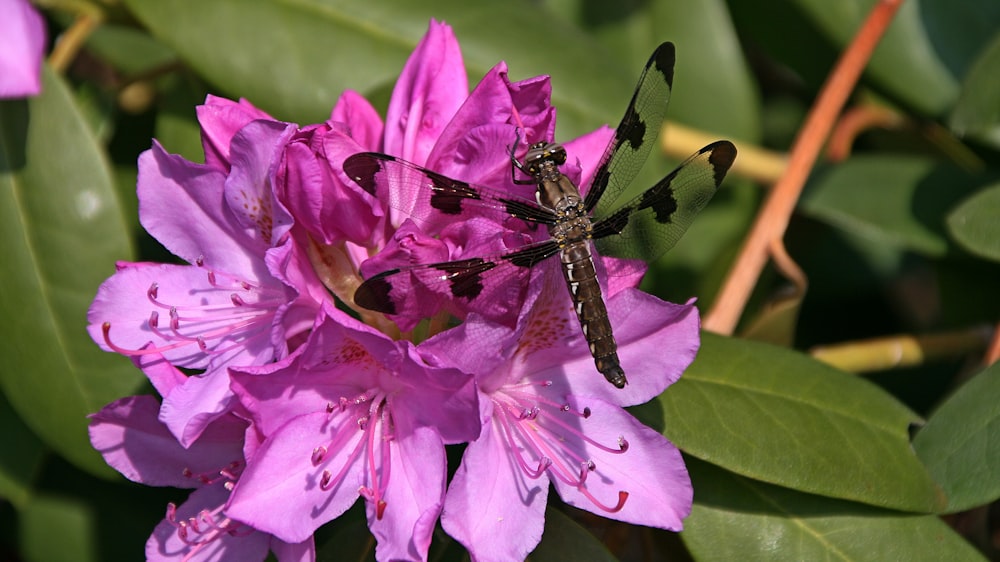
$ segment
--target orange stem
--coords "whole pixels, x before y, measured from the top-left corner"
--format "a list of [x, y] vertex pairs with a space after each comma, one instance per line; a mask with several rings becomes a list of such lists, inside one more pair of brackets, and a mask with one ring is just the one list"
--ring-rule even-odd
[[821, 150], [824, 143], [878, 42], [901, 4], [903, 0], [881, 0], [875, 5], [853, 40], [845, 51], [824, 85], [800, 132], [790, 153], [789, 162], [784, 175], [770, 192], [712, 308], [704, 319], [703, 328], [725, 335], [732, 334], [754, 287], [767, 262], [772, 244], [780, 243], [805, 182]]

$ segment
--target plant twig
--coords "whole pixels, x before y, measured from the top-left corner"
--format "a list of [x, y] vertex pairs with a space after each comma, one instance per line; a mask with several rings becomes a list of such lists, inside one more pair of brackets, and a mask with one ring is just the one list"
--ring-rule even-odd
[[712, 308], [704, 319], [703, 328], [722, 334], [732, 334], [754, 287], [768, 259], [770, 249], [776, 241], [780, 242], [803, 186], [835, 121], [877, 44], [903, 0], [881, 0], [875, 5], [855, 37], [838, 62], [820, 93], [790, 153], [789, 162], [784, 175], [770, 192]]
[[950, 359], [983, 350], [991, 340], [993, 330], [986, 326], [982, 326], [960, 331], [916, 336], [910, 335], [899, 335], [814, 347], [810, 352], [814, 358], [846, 371], [858, 373], [912, 366], [939, 359]]
[[[787, 167], [787, 155], [747, 143], [736, 142], [739, 155], [730, 172], [770, 185], [779, 180]], [[680, 160], [689, 156], [701, 148], [714, 141], [719, 140], [717, 136], [673, 122], [666, 122], [660, 132], [661, 150], [667, 155]]]

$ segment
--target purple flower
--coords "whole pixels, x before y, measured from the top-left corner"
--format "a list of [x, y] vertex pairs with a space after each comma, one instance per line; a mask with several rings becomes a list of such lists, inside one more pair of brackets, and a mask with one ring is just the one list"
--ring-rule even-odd
[[46, 39], [45, 22], [40, 14], [28, 0], [8, 0], [0, 4], [0, 99], [9, 98], [17, 98], [36, 95], [41, 91], [41, 79], [40, 74]]
[[304, 541], [322, 524], [339, 516], [360, 497], [365, 500], [370, 529], [378, 540], [377, 559], [424, 559], [443, 503], [447, 471], [444, 444], [467, 441], [479, 433], [475, 388], [472, 377], [455, 369], [430, 366], [413, 343], [393, 340], [331, 308], [328, 318], [313, 331], [301, 354], [280, 370], [263, 367], [233, 373], [233, 386], [263, 439], [236, 487], [226, 511], [229, 516], [290, 542]]
[[[146, 544], [146, 560], [208, 561], [213, 560], [264, 560], [271, 549], [282, 562], [298, 562], [316, 559], [311, 536], [297, 543], [287, 543], [229, 518], [222, 510], [244, 467], [244, 435], [253, 435], [246, 422], [232, 415], [220, 417], [207, 426], [198, 439], [187, 448], [181, 446], [167, 428], [157, 418], [159, 404], [152, 396], [132, 396], [114, 402], [92, 416], [89, 431], [92, 444], [104, 457], [107, 462], [130, 480], [152, 486], [167, 486], [196, 489], [180, 507], [169, 504], [165, 518], [155, 529]], [[137, 362], [162, 387], [179, 384], [185, 377], [162, 358], [150, 355], [137, 358]]]
[[570, 308], [560, 304], [565, 297], [555, 275], [545, 275], [545, 288], [525, 311], [515, 332], [472, 316], [462, 325], [427, 342], [428, 352], [452, 359], [459, 368], [477, 374], [483, 423], [481, 435], [469, 445], [448, 490], [442, 521], [445, 531], [468, 548], [475, 561], [524, 559], [540, 541], [549, 482], [568, 504], [603, 516], [637, 524], [679, 531], [691, 508], [692, 488], [680, 453], [665, 437], [634, 419], [621, 407], [645, 402], [678, 379], [695, 355], [699, 344], [697, 310], [692, 306], [667, 303], [634, 289], [624, 289], [610, 297], [608, 309], [616, 331], [622, 363], [633, 375], [626, 390], [612, 389], [597, 373]]
[[296, 126], [269, 120], [250, 120], [247, 114], [224, 151], [215, 121], [206, 126], [206, 155], [211, 164], [199, 165], [167, 153], [158, 143], [140, 156], [138, 190], [141, 224], [169, 250], [192, 265], [125, 263], [101, 286], [88, 314], [90, 335], [103, 348], [131, 356], [161, 354], [174, 365], [205, 372], [188, 378], [164, 396], [161, 418], [185, 446], [195, 440], [208, 422], [227, 412], [232, 400], [226, 368], [235, 365], [255, 365], [288, 359], [311, 328], [325, 291], [317, 279], [303, 248], [295, 242], [291, 232], [293, 219], [273, 192], [273, 163], [296, 130]]

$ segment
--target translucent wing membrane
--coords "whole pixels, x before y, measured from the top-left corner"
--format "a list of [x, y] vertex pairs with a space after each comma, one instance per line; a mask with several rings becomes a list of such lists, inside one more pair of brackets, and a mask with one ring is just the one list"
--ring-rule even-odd
[[637, 260], [652, 261], [673, 247], [690, 225], [697, 213], [707, 204], [718, 188], [735, 159], [737, 149], [730, 141], [718, 141], [705, 147], [686, 160], [654, 186], [626, 203], [606, 217], [595, 222], [592, 232], [596, 248], [602, 255]]
[[535, 223], [552, 224], [556, 217], [551, 210], [539, 206], [535, 201], [499, 190], [450, 178], [412, 163], [384, 154], [367, 152], [356, 154], [347, 158], [343, 167], [346, 174], [367, 192], [425, 226], [441, 222], [446, 223], [479, 215], [493, 218], [502, 224], [512, 217]]
[[[430, 317], [442, 308], [462, 318], [470, 311], [475, 311], [491, 319], [500, 321], [509, 320], [522, 301], [530, 268], [557, 253], [560, 248], [552, 240], [528, 245], [508, 253], [490, 257], [478, 257], [392, 269], [378, 274], [368, 279], [357, 289], [354, 299], [359, 306], [380, 312], [411, 318]], [[437, 298], [414, 298], [415, 294], [436, 296]]]
[[673, 44], [668, 42], [660, 45], [654, 52], [644, 68], [630, 102], [610, 144], [605, 150], [593, 180], [586, 193], [585, 206], [588, 211], [596, 210], [597, 216], [603, 216], [631, 182], [642, 167], [659, 133], [667, 107], [672, 86], [675, 51]]

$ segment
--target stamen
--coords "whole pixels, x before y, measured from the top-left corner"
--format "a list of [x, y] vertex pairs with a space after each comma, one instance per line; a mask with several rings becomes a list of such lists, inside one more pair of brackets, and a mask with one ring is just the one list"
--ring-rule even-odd
[[[189, 300], [190, 304], [165, 302], [158, 282], [152, 282], [147, 289], [146, 296], [152, 307], [146, 325], [151, 335], [152, 345], [143, 349], [131, 349], [115, 344], [110, 337], [110, 322], [102, 323], [104, 341], [111, 350], [130, 356], [164, 353], [186, 346], [198, 346], [198, 352], [216, 355], [244, 348], [256, 338], [269, 338], [277, 309], [289, 299], [284, 288], [261, 286], [235, 276], [206, 269], [209, 289], [202, 288], [202, 292], [225, 291], [227, 300], [214, 299], [215, 304], [203, 304], [211, 299]], [[160, 311], [169, 311], [169, 329], [161, 329], [159, 321]], [[205, 268], [204, 258], [195, 259], [196, 267]], [[142, 328], [137, 325], [133, 330]]]
[[[624, 436], [620, 435], [615, 446], [604, 445], [585, 434], [578, 426], [579, 422], [563, 417], [568, 414], [578, 419], [589, 419], [592, 412], [588, 406], [576, 411], [570, 402], [556, 403], [544, 396], [530, 391], [523, 385], [515, 385], [493, 395], [494, 421], [499, 427], [517, 465], [527, 477], [534, 479], [546, 473], [553, 478], [577, 489], [598, 508], [609, 513], [621, 511], [629, 495], [625, 490], [620, 491], [617, 504], [609, 506], [598, 500], [587, 488], [587, 480], [590, 473], [596, 471], [597, 465], [593, 459], [582, 458], [580, 453], [585, 453], [584, 445], [593, 446], [608, 453], [621, 454], [627, 451], [629, 446]], [[536, 466], [524, 456], [529, 455], [539, 460]]]

